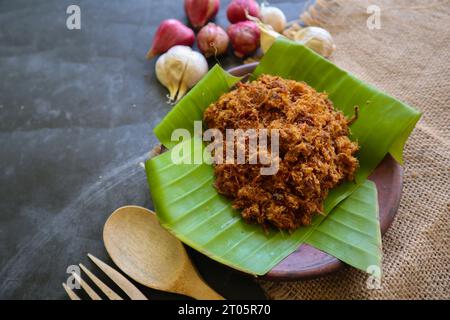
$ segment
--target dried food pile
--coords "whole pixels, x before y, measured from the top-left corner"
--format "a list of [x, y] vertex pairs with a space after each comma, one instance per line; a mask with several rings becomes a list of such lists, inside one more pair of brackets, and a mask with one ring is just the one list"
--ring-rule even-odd
[[349, 139], [348, 119], [339, 111], [334, 110], [333, 105], [325, 93], [320, 93], [304, 83], [263, 74], [257, 80], [247, 83], [239, 83], [236, 89], [221, 96], [218, 101], [210, 105], [204, 113], [204, 120], [209, 128], [217, 128], [225, 135], [225, 129], [279, 129], [279, 170], [273, 175], [261, 175], [260, 169], [263, 165], [248, 164], [249, 155], [247, 146], [246, 164], [215, 164], [216, 186], [218, 192], [233, 200], [233, 208], [240, 209], [243, 217], [247, 222], [261, 224], [266, 228], [272, 226], [281, 229], [293, 230], [301, 226], [311, 224], [312, 215], [323, 212], [323, 202], [329, 190], [345, 180], [352, 180], [359, 163], [355, 155], [359, 145]]

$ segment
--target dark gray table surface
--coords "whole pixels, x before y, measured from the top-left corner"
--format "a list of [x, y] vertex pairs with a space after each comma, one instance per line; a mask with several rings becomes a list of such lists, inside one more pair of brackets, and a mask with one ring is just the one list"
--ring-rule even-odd
[[[123, 205], [134, 204], [152, 208], [144, 170], [138, 163], [146, 159], [148, 152], [157, 141], [151, 130], [171, 108], [165, 102], [166, 89], [157, 82], [154, 72], [154, 61], [146, 61], [144, 57], [157, 26], [162, 19], [174, 17], [185, 21], [182, 1], [132, 0], [128, 1], [0, 0], [0, 299], [66, 299], [61, 283], [68, 277], [67, 266], [82, 262], [98, 275], [102, 274], [85, 256], [89, 252], [113, 265], [104, 248], [101, 235], [104, 222], [111, 212]], [[258, 285], [249, 277], [232, 270], [191, 251], [193, 258], [206, 280], [227, 298], [260, 298], [265, 297]], [[81, 7], [81, 30], [69, 31], [66, 27], [66, 9], [72, 3]], [[296, 1], [271, 1], [283, 9], [289, 20], [296, 19], [305, 6], [306, 0]], [[151, 298], [178, 298], [178, 296], [145, 289], [139, 286]], [[219, 59], [224, 68], [241, 64], [240, 60], [229, 56]], [[226, 1], [221, 1], [222, 8], [216, 21], [223, 26], [228, 26], [225, 16]]]

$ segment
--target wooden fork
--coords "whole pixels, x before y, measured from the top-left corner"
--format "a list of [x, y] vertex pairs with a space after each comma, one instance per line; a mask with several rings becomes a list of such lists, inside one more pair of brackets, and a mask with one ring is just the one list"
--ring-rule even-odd
[[[120, 288], [133, 300], [148, 300], [133, 284], [120, 273], [102, 261], [90, 254], [87, 256]], [[111, 300], [123, 300], [120, 296], [99, 279], [90, 271], [85, 266], [80, 263], [79, 265], [88, 278], [92, 280], [105, 295]], [[102, 300], [100, 296], [76, 273], [74, 271], [72, 274], [81, 287], [92, 300]], [[81, 300], [79, 296], [65, 283], [61, 284], [71, 300]]]

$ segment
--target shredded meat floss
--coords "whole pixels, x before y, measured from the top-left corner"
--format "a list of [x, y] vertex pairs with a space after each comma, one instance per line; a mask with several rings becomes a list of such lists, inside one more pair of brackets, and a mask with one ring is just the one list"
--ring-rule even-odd
[[[262, 74], [257, 80], [247, 83], [239, 83], [235, 89], [221, 96], [218, 101], [210, 105], [204, 113], [204, 121], [209, 128], [219, 129], [225, 137], [225, 129], [279, 129], [279, 168], [275, 175], [260, 175], [261, 164], [215, 164], [215, 187], [219, 192], [232, 200], [233, 207], [240, 210], [243, 218], [249, 223], [261, 224], [264, 228], [273, 227], [286, 230], [294, 230], [303, 225], [309, 225], [314, 214], [323, 213], [323, 202], [331, 189], [345, 180], [353, 180], [358, 164], [355, 154], [358, 150], [358, 144], [349, 139], [349, 120], [339, 111], [335, 110], [327, 94], [318, 92], [305, 83]], [[247, 147], [246, 160], [250, 158]]]

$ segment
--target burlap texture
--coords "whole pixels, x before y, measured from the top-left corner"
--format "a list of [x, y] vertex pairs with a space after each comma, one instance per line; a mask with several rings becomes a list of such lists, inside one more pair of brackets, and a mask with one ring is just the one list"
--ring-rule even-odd
[[[408, 141], [404, 153], [405, 164], [403, 193], [398, 213], [394, 222], [383, 238], [383, 276], [380, 289], [367, 289], [367, 274], [349, 267], [337, 273], [317, 279], [295, 282], [262, 282], [263, 287], [271, 298], [280, 299], [450, 299], [450, 71], [450, 1], [400, 1], [320, 0], [301, 18], [308, 24], [321, 26], [329, 30], [334, 37], [337, 49], [332, 59], [337, 65], [353, 73], [358, 77], [422, 111], [423, 115]], [[366, 9], [370, 5], [377, 5], [381, 10], [381, 29], [369, 30], [366, 23], [369, 16]]]

